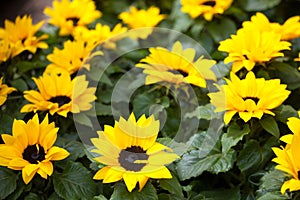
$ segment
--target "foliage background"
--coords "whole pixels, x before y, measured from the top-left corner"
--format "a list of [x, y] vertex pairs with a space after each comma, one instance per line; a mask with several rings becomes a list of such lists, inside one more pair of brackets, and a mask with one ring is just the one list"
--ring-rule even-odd
[[[199, 120], [200, 124], [197, 133], [190, 138], [187, 143], [174, 142], [171, 147], [183, 158], [169, 166], [173, 176], [172, 180], [151, 180], [140, 193], [136, 189], [130, 194], [122, 181], [115, 184], [103, 184], [92, 179], [99, 166], [92, 161], [92, 157], [80, 141], [74, 123], [74, 119], [87, 131], [93, 131], [89, 126], [92, 120], [84, 115], [75, 118], [71, 115], [65, 118], [54, 115], [52, 119], [60, 129], [56, 145], [66, 149], [72, 154], [67, 159], [54, 163], [55, 167], [54, 174], [45, 181], [37, 175], [29, 185], [24, 184], [19, 172], [0, 167], [0, 199], [96, 199], [102, 200], [109, 199], [140, 199], [150, 200], [187, 199], [191, 200], [206, 199], [257, 199], [261, 200], [274, 199], [298, 199], [299, 193], [280, 195], [280, 187], [286, 178], [285, 174], [274, 169], [275, 164], [270, 161], [274, 156], [271, 147], [279, 146], [279, 137], [290, 132], [286, 125], [287, 117], [298, 116], [297, 111], [300, 107], [300, 74], [297, 69], [298, 65], [293, 60], [300, 50], [300, 38], [292, 40], [292, 51], [285, 52], [285, 57], [268, 63], [268, 68], [260, 68], [255, 71], [256, 75], [267, 79], [274, 78], [280, 78], [283, 83], [287, 84], [292, 93], [283, 105], [276, 109], [276, 117], [265, 116], [260, 120], [252, 120], [248, 123], [238, 121], [222, 128], [220, 137], [213, 131], [207, 129], [211, 119], [221, 117], [214, 114], [205, 90], [194, 88], [199, 100], [200, 107], [188, 116], [191, 120]], [[119, 22], [117, 15], [132, 5], [142, 8], [147, 8], [154, 5], [161, 9], [161, 13], [168, 14], [168, 18], [163, 21], [159, 26], [182, 32], [199, 42], [218, 63], [217, 66], [221, 73], [219, 79], [229, 75], [230, 66], [221, 62], [227, 55], [218, 51], [219, 42], [230, 37], [241, 25], [243, 21], [247, 20], [258, 11], [262, 12], [273, 22], [283, 23], [286, 19], [300, 13], [300, 0], [236, 0], [230, 8], [210, 22], [206, 21], [202, 18], [193, 19], [180, 11], [180, 0], [153, 1], [135, 0], [95, 0], [97, 7], [104, 14], [101, 18], [89, 26], [93, 27], [98, 22], [112, 26]], [[10, 96], [5, 105], [1, 106], [0, 119], [0, 133], [11, 133], [11, 127], [14, 118], [21, 119], [29, 119], [33, 113], [23, 114], [18, 111], [26, 102], [23, 96], [22, 92], [29, 89], [36, 89], [32, 77], [39, 77], [49, 62], [45, 56], [52, 52], [54, 46], [61, 47], [68, 37], [59, 37], [57, 28], [47, 25], [38, 34], [46, 33], [50, 35], [47, 41], [49, 48], [45, 50], [39, 50], [35, 55], [22, 54], [0, 65], [0, 76], [5, 75], [5, 82], [19, 90]], [[180, 109], [174, 97], [163, 88], [153, 90], [153, 86], [145, 86], [138, 89], [132, 98], [131, 108], [138, 116], [144, 113], [148, 114], [150, 106], [154, 104], [162, 105], [168, 116], [167, 120], [159, 136], [159, 142], [168, 144], [177, 132], [180, 119]], [[114, 123], [110, 105], [111, 95], [115, 84], [124, 73], [134, 67], [135, 63], [148, 54], [146, 50], [140, 50], [123, 56], [116, 61], [105, 72], [105, 76], [100, 80], [96, 94], [98, 98], [95, 107], [97, 114], [97, 119], [101, 125]], [[212, 147], [209, 143], [203, 143], [203, 134], [211, 134], [212, 144], [216, 138], [216, 145]], [[207, 156], [202, 149], [212, 149]], [[39, 113], [42, 117], [46, 113]]]

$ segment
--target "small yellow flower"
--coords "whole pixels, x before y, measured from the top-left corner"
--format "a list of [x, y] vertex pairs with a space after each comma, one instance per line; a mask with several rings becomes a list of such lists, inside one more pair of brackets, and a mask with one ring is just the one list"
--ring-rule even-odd
[[276, 23], [270, 22], [268, 18], [262, 13], [259, 12], [255, 14], [257, 15], [252, 16], [250, 21], [243, 22], [243, 27], [247, 28], [251, 27], [251, 28], [260, 30], [261, 31], [273, 31], [281, 35], [281, 40], [289, 40], [300, 37], [300, 16], [294, 16], [286, 20], [282, 26], [278, 23]]
[[93, 40], [97, 41], [97, 45], [98, 44], [104, 43], [104, 46], [108, 48], [113, 48], [114, 50], [115, 46], [116, 46], [115, 41], [120, 39], [126, 35], [122, 33], [126, 33], [128, 29], [120, 24], [118, 24], [112, 29], [107, 25], [103, 25], [99, 23], [97, 23], [95, 29], [90, 30], [84, 27], [76, 29], [73, 34], [75, 39], [81, 41], [86, 41]]
[[0, 144], [0, 165], [5, 166], [11, 169], [16, 170], [22, 170], [22, 176], [25, 183], [28, 184], [32, 179], [37, 172], [42, 178], [47, 179], [47, 177], [52, 175], [53, 171], [53, 165], [51, 161], [55, 161], [65, 159], [69, 154], [66, 150], [53, 145], [56, 141], [58, 129], [53, 122], [49, 124], [47, 115], [40, 124], [39, 119], [37, 114], [26, 123], [21, 120], [14, 120], [12, 130], [12, 135], [4, 134], [1, 135], [3, 140], [5, 144]]
[[52, 62], [52, 63], [48, 65], [45, 71], [46, 72], [51, 72], [57, 70], [57, 68], [61, 69], [66, 71], [71, 75], [75, 73], [80, 69], [83, 68], [90, 69], [90, 65], [85, 61], [90, 57], [96, 54], [98, 55], [102, 55], [102, 51], [98, 51], [93, 54], [91, 53], [97, 44], [97, 41], [94, 37], [87, 42], [74, 40], [76, 41], [71, 41], [69, 40], [64, 43], [64, 45], [63, 49], [58, 49], [60, 48], [55, 47], [52, 53], [47, 56], [47, 59]]
[[139, 10], [135, 7], [131, 6], [129, 11], [127, 12], [122, 12], [119, 16], [120, 19], [131, 28], [152, 27], [154, 27], [167, 17], [166, 15], [160, 14], [160, 9], [156, 7], [153, 6], [151, 7], [147, 10], [142, 10], [144, 9]]
[[277, 163], [276, 169], [283, 171], [291, 175], [291, 179], [287, 181], [285, 181], [281, 188], [281, 192], [283, 195], [288, 188], [290, 192], [300, 190], [300, 182], [299, 178], [300, 166], [300, 153], [299, 155], [300, 147], [300, 130], [299, 126], [300, 122], [300, 119], [299, 119], [295, 117], [291, 117], [293, 118], [289, 118], [287, 124], [289, 128], [294, 134], [290, 134], [286, 135], [281, 138], [281, 141], [287, 143], [285, 147], [279, 147], [281, 148], [276, 147], [272, 148], [277, 157], [272, 160], [273, 161]]
[[171, 174], [165, 165], [171, 163], [179, 157], [169, 148], [161, 144], [156, 142], [156, 140], [159, 130], [159, 121], [155, 120], [153, 115], [148, 118], [143, 115], [137, 121], [136, 119], [133, 113], [132, 113], [127, 121], [121, 117], [119, 121], [116, 121], [114, 127], [106, 125], [103, 131], [98, 132], [99, 137], [90, 139], [96, 148], [91, 152], [94, 152], [101, 155], [101, 156], [95, 158], [96, 161], [106, 165], [95, 174], [94, 179], [103, 180], [104, 183], [109, 183], [118, 181], [123, 179], [130, 193], [135, 188], [137, 183], [139, 183], [139, 190], [140, 192], [147, 182], [149, 178], [153, 178], [157, 179], [164, 178], [172, 178]]
[[225, 10], [229, 8], [234, 0], [181, 0], [181, 2], [182, 6], [181, 11], [190, 15], [192, 18], [196, 18], [201, 15], [208, 21], [212, 20], [214, 15], [219, 14], [223, 14]]
[[39, 37], [35, 36], [36, 33], [44, 23], [43, 21], [40, 22], [35, 25], [32, 24], [32, 18], [26, 15], [21, 18], [20, 16], [17, 17], [14, 23], [8, 20], [5, 20], [5, 28], [0, 28], [0, 40], [3, 39], [7, 39], [12, 47], [11, 57], [12, 56], [13, 57], [17, 55], [26, 50], [30, 51], [32, 53], [36, 53], [38, 47], [44, 49], [48, 48], [48, 47], [47, 43], [40, 41], [49, 37], [45, 34]]
[[7, 95], [13, 92], [14, 91], [16, 91], [16, 89], [12, 87], [8, 87], [7, 85], [2, 83], [3, 79], [3, 77], [1, 77], [0, 80], [0, 106], [4, 104], [7, 99]]
[[220, 42], [218, 50], [230, 53], [228, 54], [224, 61], [226, 63], [233, 62], [232, 67], [232, 71], [236, 72], [245, 67], [249, 72], [254, 68], [255, 64], [261, 64], [269, 61], [273, 58], [278, 57], [282, 57], [285, 55], [279, 51], [286, 50], [290, 50], [291, 43], [285, 41], [281, 41], [281, 35], [273, 31], [261, 31], [253, 27], [246, 27], [238, 30], [236, 35], [231, 35], [231, 38]]
[[12, 49], [11, 45], [8, 39], [3, 39], [5, 40], [0, 40], [0, 63], [3, 62], [7, 61], [11, 55]]
[[59, 35], [64, 36], [73, 34], [74, 30], [78, 27], [84, 27], [91, 23], [98, 18], [100, 18], [102, 14], [100, 11], [96, 10], [95, 4], [93, 0], [72, 0], [74, 1], [64, 0], [59, 1], [55, 0], [53, 2], [53, 8], [47, 7], [45, 8], [44, 13], [51, 17], [49, 23], [59, 27]]
[[253, 117], [260, 119], [265, 114], [275, 115], [271, 110], [279, 106], [286, 100], [290, 93], [290, 91], [286, 90], [286, 85], [280, 84], [280, 80], [278, 79], [265, 80], [264, 78], [256, 78], [253, 72], [248, 72], [245, 79], [241, 80], [231, 71], [231, 80], [225, 79], [228, 85], [216, 86], [220, 90], [214, 93], [209, 93], [208, 95], [211, 99], [211, 103], [216, 107], [215, 112], [219, 112], [226, 111], [224, 116], [224, 120], [225, 124], [228, 124], [234, 115], [238, 113], [240, 117], [246, 122], [247, 122]]
[[191, 48], [183, 49], [181, 43], [177, 41], [173, 46], [171, 51], [162, 47], [152, 48], [149, 49], [150, 55], [140, 61], [136, 66], [145, 70], [143, 72], [147, 75], [145, 83], [150, 84], [161, 82], [170, 83], [176, 85], [187, 83], [195, 85], [201, 87], [206, 87], [206, 80], [216, 80], [215, 74], [210, 69], [216, 62], [212, 60], [205, 59], [201, 57], [194, 61], [195, 54], [196, 54], [195, 50]]
[[77, 76], [72, 81], [69, 74], [65, 72], [61, 71], [60, 73], [44, 73], [42, 77], [33, 79], [37, 86], [39, 91], [32, 90], [24, 92], [24, 96], [30, 103], [23, 106], [20, 112], [43, 111], [49, 111], [52, 116], [55, 112], [56, 113], [62, 116], [66, 117], [69, 112], [78, 113], [82, 111], [86, 111], [91, 109], [92, 105], [91, 104], [96, 98], [94, 94], [97, 88], [93, 87], [88, 87], [88, 81], [86, 81], [85, 75]]

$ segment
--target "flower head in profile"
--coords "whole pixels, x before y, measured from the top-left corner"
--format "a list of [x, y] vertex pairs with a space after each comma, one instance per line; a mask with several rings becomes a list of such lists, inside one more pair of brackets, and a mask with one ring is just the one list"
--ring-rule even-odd
[[64, 44], [64, 45], [63, 49], [58, 49], [60, 48], [55, 47], [52, 53], [47, 56], [47, 59], [52, 62], [52, 63], [47, 66], [46, 71], [46, 72], [50, 72], [54, 71], [58, 68], [66, 71], [71, 75], [75, 73], [82, 68], [86, 68], [88, 71], [91, 67], [85, 61], [95, 54], [99, 55], [103, 55], [101, 51], [97, 51], [97, 53], [92, 54], [92, 50], [94, 49], [97, 44], [97, 40], [94, 38], [87, 41], [88, 42], [82, 40], [78, 41], [77, 40], [73, 41], [68, 40]]
[[25, 99], [29, 101], [30, 103], [23, 106], [20, 112], [43, 111], [49, 111], [52, 116], [55, 112], [56, 113], [62, 116], [66, 117], [69, 112], [78, 113], [82, 111], [86, 111], [91, 109], [92, 105], [91, 104], [96, 98], [94, 94], [97, 88], [93, 87], [88, 87], [88, 81], [86, 81], [85, 75], [77, 76], [72, 81], [69, 74], [65, 72], [56, 73], [52, 72], [53, 73], [44, 73], [41, 77], [33, 79], [37, 86], [39, 91], [33, 90], [25, 91], [24, 94]]
[[12, 49], [12, 47], [8, 39], [5, 39], [1, 40], [0, 38], [0, 63], [3, 62], [7, 61], [11, 55]]
[[229, 8], [234, 0], [181, 0], [181, 2], [182, 6], [181, 11], [188, 14], [193, 18], [196, 18], [201, 15], [202, 16], [208, 21], [212, 20], [214, 15], [219, 14], [223, 14], [225, 10]]
[[279, 51], [286, 50], [290, 50], [291, 43], [285, 41], [281, 41], [281, 35], [273, 31], [261, 31], [253, 27], [246, 27], [238, 30], [236, 35], [231, 35], [231, 38], [220, 42], [220, 46], [217, 49], [221, 51], [228, 52], [228, 56], [224, 60], [225, 63], [233, 62], [232, 67], [232, 71], [236, 72], [245, 67], [249, 72], [253, 69], [256, 64], [262, 64], [269, 61], [273, 58], [279, 57], [283, 57], [285, 55]]
[[246, 28], [251, 28], [256, 29], [262, 31], [273, 31], [281, 35], [281, 40], [289, 40], [300, 37], [300, 16], [294, 16], [286, 20], [282, 25], [278, 23], [272, 22], [270, 22], [268, 18], [262, 13], [259, 12], [252, 16], [250, 21], [247, 21], [243, 22], [243, 27]]
[[12, 135], [6, 134], [1, 135], [3, 140], [5, 144], [0, 144], [0, 165], [5, 166], [11, 169], [16, 170], [22, 170], [22, 176], [25, 183], [28, 184], [32, 179], [37, 172], [42, 178], [47, 179], [47, 177], [52, 175], [53, 171], [53, 165], [51, 161], [55, 161], [65, 159], [69, 154], [66, 150], [52, 145], [55, 143], [57, 136], [58, 128], [55, 128], [55, 123], [48, 123], [48, 116], [45, 117], [43, 121], [39, 124], [39, 119], [37, 114], [26, 123], [21, 120], [14, 120], [12, 130]]
[[5, 20], [5, 28], [0, 28], [0, 40], [2, 39], [7, 40], [9, 41], [12, 49], [11, 56], [13, 57], [17, 55], [26, 50], [32, 53], [36, 53], [37, 49], [40, 48], [44, 49], [48, 48], [48, 44], [40, 40], [42, 40], [48, 38], [48, 35], [44, 34], [38, 37], [34, 35], [36, 34], [36, 33], [44, 23], [43, 21], [40, 22], [35, 25], [32, 24], [32, 18], [26, 15], [21, 18], [19, 15], [16, 19], [15, 23], [8, 20]]
[[126, 36], [125, 35], [121, 33], [125, 33], [128, 29], [120, 24], [118, 24], [111, 29], [108, 25], [102, 25], [101, 23], [97, 23], [95, 29], [88, 29], [85, 27], [79, 28], [75, 30], [73, 34], [75, 39], [81, 41], [85, 41], [96, 40], [98, 45], [99, 44], [104, 43], [104, 46], [108, 48], [115, 48], [116, 44], [115, 45], [115, 41], [122, 38], [122, 36]]
[[153, 178], [157, 179], [164, 178], [172, 178], [171, 174], [165, 165], [171, 163], [179, 157], [169, 148], [161, 144], [156, 142], [156, 140], [159, 130], [159, 121], [155, 120], [153, 115], [148, 118], [143, 115], [137, 121], [133, 113], [132, 113], [127, 121], [121, 117], [119, 121], [116, 121], [114, 127], [106, 125], [103, 131], [98, 132], [99, 137], [90, 139], [96, 148], [91, 151], [101, 155], [95, 158], [96, 161], [106, 165], [106, 166], [102, 168], [95, 174], [94, 179], [103, 180], [104, 183], [109, 183], [118, 181], [123, 179], [130, 193], [135, 188], [137, 183], [139, 183], [139, 190], [140, 192], [147, 182], [149, 178]]
[[68, 35], [72, 35], [74, 31], [77, 27], [84, 27], [91, 23], [102, 15], [101, 11], [96, 10], [95, 4], [93, 0], [72, 0], [74, 1], [64, 0], [59, 1], [55, 0], [53, 2], [53, 8], [47, 7], [45, 8], [44, 13], [50, 17], [49, 23], [59, 27], [59, 35], [63, 36]]
[[131, 6], [129, 11], [120, 13], [119, 18], [126, 24], [131, 28], [151, 27], [155, 27], [158, 24], [164, 19], [166, 18], [166, 15], [162, 14], [160, 14], [160, 9], [156, 7], [153, 6], [149, 8], [146, 10], [143, 9], [139, 10], [135, 7]]
[[253, 117], [260, 119], [265, 114], [275, 115], [271, 110], [282, 104], [286, 100], [290, 93], [290, 91], [286, 90], [287, 85], [281, 84], [279, 79], [266, 80], [263, 78], [256, 78], [253, 72], [248, 72], [245, 79], [240, 80], [232, 71], [231, 73], [231, 80], [225, 79], [228, 85], [216, 86], [220, 90], [217, 92], [208, 94], [211, 100], [211, 103], [216, 107], [215, 112], [220, 112], [225, 111], [224, 120], [225, 124], [228, 124], [234, 115], [238, 113], [240, 117], [247, 123]]
[[149, 49], [150, 55], [140, 61], [136, 66], [144, 69], [143, 73], [147, 74], [145, 83], [146, 81], [146, 85], [155, 83], [162, 82], [173, 84], [176, 86], [183, 83], [187, 83], [195, 85], [201, 87], [206, 87], [206, 80], [215, 80], [216, 78], [211, 68], [216, 62], [213, 60], [203, 59], [205, 58], [201, 57], [196, 60], [194, 60], [196, 54], [195, 50], [191, 48], [183, 49], [181, 43], [177, 41], [173, 46], [171, 51], [162, 47], [152, 48]]
[[3, 84], [3, 77], [1, 77], [0, 80], [0, 106], [4, 104], [7, 99], [7, 95], [13, 92], [14, 91], [16, 91], [16, 89], [12, 87], [9, 87], [5, 84]]
[[290, 179], [284, 182], [284, 183], [281, 188], [281, 193], [283, 194], [288, 190], [291, 192], [295, 191], [300, 190], [300, 181], [299, 177], [300, 165], [300, 153], [299, 155], [300, 147], [300, 129], [299, 125], [300, 123], [300, 119], [295, 117], [291, 117], [293, 118], [289, 118], [287, 124], [289, 128], [294, 134], [290, 134], [282, 136], [280, 140], [286, 143], [287, 143], [285, 147], [279, 147], [281, 148], [276, 147], [272, 148], [273, 152], [275, 153], [277, 157], [272, 160], [277, 163], [276, 169], [283, 171], [290, 175]]

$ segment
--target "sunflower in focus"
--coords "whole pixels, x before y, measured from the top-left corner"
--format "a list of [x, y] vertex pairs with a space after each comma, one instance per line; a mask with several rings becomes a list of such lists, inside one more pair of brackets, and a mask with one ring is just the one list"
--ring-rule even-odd
[[56, 113], [62, 116], [66, 117], [69, 112], [78, 113], [82, 111], [86, 111], [91, 109], [92, 105], [91, 104], [96, 98], [94, 94], [97, 88], [93, 87], [88, 87], [88, 81], [86, 81], [85, 75], [77, 76], [72, 81], [69, 74], [65, 72], [55, 73], [54, 72], [50, 73], [45, 72], [40, 78], [33, 78], [33, 79], [37, 86], [39, 91], [33, 90], [28, 91], [24, 91], [24, 96], [30, 103], [23, 106], [20, 112], [43, 111], [49, 111], [52, 116], [55, 112]]
[[273, 58], [279, 57], [283, 57], [285, 54], [279, 51], [286, 50], [290, 50], [291, 43], [285, 41], [281, 41], [281, 35], [273, 31], [261, 31], [253, 27], [246, 27], [238, 30], [236, 35], [231, 35], [231, 38], [220, 42], [220, 46], [218, 48], [219, 51], [228, 52], [228, 56], [224, 60], [225, 63], [233, 62], [232, 67], [232, 71], [236, 72], [245, 67], [249, 71], [251, 71], [257, 63], [262, 64], [269, 61]]
[[96, 40], [98, 45], [99, 44], [104, 43], [105, 47], [114, 49], [116, 45], [115, 41], [120, 39], [125, 36], [123, 35], [125, 34], [121, 34], [127, 32], [128, 29], [126, 27], [122, 27], [120, 23], [115, 26], [111, 29], [108, 25], [102, 25], [101, 23], [97, 23], [95, 29], [88, 29], [85, 27], [79, 28], [75, 30], [73, 35], [74, 35], [75, 40], [83, 41]]
[[71, 41], [69, 40], [64, 43], [64, 45], [63, 49], [58, 49], [60, 48], [55, 47], [52, 53], [48, 55], [47, 54], [47, 59], [52, 62], [52, 63], [48, 65], [45, 71], [50, 72], [54, 71], [58, 68], [67, 71], [70, 75], [74, 74], [79, 70], [82, 68], [86, 68], [88, 70], [90, 69], [90, 65], [85, 61], [88, 59], [92, 56], [97, 55], [102, 55], [102, 51], [99, 51], [92, 53], [92, 51], [95, 47], [97, 45], [97, 41], [94, 37], [87, 42], [79, 40], [81, 41], [74, 40], [76, 41]]
[[93, 0], [72, 0], [74, 1], [64, 0], [59, 1], [55, 0], [53, 2], [53, 8], [47, 7], [45, 8], [44, 13], [50, 17], [49, 23], [59, 27], [59, 35], [64, 36], [68, 35], [72, 35], [75, 29], [79, 27], [84, 27], [91, 23], [98, 18], [100, 18], [102, 14], [100, 11], [96, 10], [95, 4]]
[[3, 77], [1, 77], [0, 80], [0, 106], [4, 104], [7, 99], [7, 95], [13, 92], [14, 91], [16, 91], [16, 89], [12, 87], [9, 87], [5, 84], [3, 84]]
[[0, 40], [0, 63], [3, 62], [7, 61], [9, 58], [11, 54], [12, 50], [12, 48], [10, 42], [9, 43], [8, 39], [3, 39], [5, 40]]
[[26, 50], [34, 54], [37, 50], [37, 48], [41, 48], [44, 49], [48, 48], [48, 46], [46, 42], [40, 41], [49, 37], [47, 36], [49, 35], [44, 34], [38, 37], [34, 35], [36, 34], [36, 33], [44, 23], [43, 21], [40, 22], [35, 25], [32, 24], [32, 18], [26, 15], [21, 18], [19, 15], [16, 19], [15, 23], [8, 20], [5, 20], [5, 28], [0, 28], [0, 40], [8, 40], [12, 49], [11, 55], [12, 57], [16, 56]]
[[140, 61], [136, 66], [144, 69], [143, 73], [147, 74], [145, 82], [147, 85], [160, 82], [164, 82], [176, 85], [176, 86], [183, 83], [187, 83], [195, 85], [201, 87], [206, 87], [206, 80], [216, 80], [215, 75], [211, 69], [211, 68], [216, 62], [212, 60], [205, 59], [201, 57], [194, 61], [195, 55], [196, 54], [195, 50], [191, 48], [183, 49], [181, 44], [178, 40], [173, 46], [171, 51], [162, 47], [152, 48], [149, 49], [150, 55]]
[[246, 28], [250, 28], [257, 29], [261, 31], [273, 31], [281, 35], [281, 40], [289, 40], [294, 39], [300, 37], [300, 16], [294, 16], [286, 20], [282, 25], [278, 23], [270, 22], [268, 18], [262, 13], [259, 12], [255, 14], [257, 15], [252, 16], [250, 21], [243, 22], [243, 27]]
[[70, 154], [66, 150], [52, 145], [55, 143], [57, 136], [58, 128], [55, 128], [55, 123], [48, 123], [48, 116], [45, 117], [43, 121], [39, 124], [39, 119], [37, 114], [26, 123], [21, 120], [14, 120], [12, 130], [12, 135], [6, 134], [1, 134], [4, 144], [0, 144], [0, 165], [7, 167], [14, 170], [22, 170], [22, 176], [25, 183], [28, 184], [32, 179], [37, 172], [42, 178], [47, 179], [47, 177], [52, 175], [53, 171], [53, 165], [51, 161], [55, 161], [64, 159]]
[[96, 148], [91, 152], [94, 152], [101, 155], [101, 156], [95, 158], [96, 161], [106, 165], [106, 166], [102, 168], [95, 174], [94, 179], [103, 180], [104, 183], [109, 183], [118, 181], [123, 179], [130, 193], [135, 188], [137, 183], [139, 183], [139, 190], [140, 192], [147, 182], [149, 178], [161, 179], [162, 178], [172, 178], [171, 174], [165, 165], [171, 163], [179, 157], [169, 148], [161, 144], [156, 142], [156, 140], [159, 130], [159, 121], [154, 119], [153, 115], [148, 118], [143, 115], [137, 121], [136, 119], [133, 113], [132, 113], [127, 121], [121, 117], [119, 121], [116, 121], [114, 127], [106, 125], [103, 131], [98, 132], [99, 137], [90, 139]]
[[245, 79], [241, 80], [231, 71], [231, 80], [225, 79], [228, 85], [216, 86], [220, 90], [217, 92], [208, 94], [211, 100], [211, 103], [216, 107], [215, 112], [220, 112], [225, 111], [224, 120], [225, 124], [228, 124], [234, 115], [238, 113], [240, 117], [246, 122], [247, 122], [253, 117], [260, 119], [265, 114], [275, 115], [271, 110], [279, 106], [286, 100], [290, 93], [290, 91], [286, 90], [286, 85], [280, 83], [280, 79], [276, 79], [266, 80], [263, 78], [256, 78], [253, 72], [248, 72]]
[[291, 117], [293, 118], [289, 118], [287, 124], [289, 128], [294, 134], [289, 134], [282, 137], [281, 136], [281, 141], [287, 143], [285, 147], [279, 147], [281, 148], [276, 147], [272, 148], [273, 152], [275, 153], [277, 157], [272, 160], [273, 161], [277, 163], [276, 169], [280, 170], [285, 172], [291, 176], [289, 180], [285, 181], [281, 188], [281, 193], [283, 194], [288, 190], [291, 192], [295, 191], [300, 190], [300, 182], [299, 178], [300, 164], [300, 153], [299, 155], [300, 147], [299, 145], [300, 141], [300, 130], [299, 126], [300, 122], [300, 119], [299, 119], [295, 117]]
[[201, 15], [208, 21], [212, 20], [214, 15], [219, 14], [223, 14], [225, 10], [229, 8], [234, 0], [181, 0], [181, 2], [182, 6], [181, 11], [190, 15], [192, 18], [196, 18]]

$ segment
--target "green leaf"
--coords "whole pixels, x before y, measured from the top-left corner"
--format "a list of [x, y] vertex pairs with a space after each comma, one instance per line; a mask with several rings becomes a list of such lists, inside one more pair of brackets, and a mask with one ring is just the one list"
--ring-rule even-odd
[[247, 135], [250, 131], [250, 129], [248, 125], [245, 125], [242, 130], [237, 124], [231, 124], [228, 128], [228, 132], [222, 135], [221, 141], [222, 147], [222, 152], [224, 153], [228, 152], [230, 148], [234, 146], [241, 140], [242, 140], [243, 136]]
[[95, 196], [94, 195], [93, 200], [107, 200], [107, 198], [105, 196], [101, 195], [97, 196]]
[[206, 191], [202, 191], [197, 195], [190, 199], [193, 200], [237, 200], [241, 199], [240, 191], [239, 188], [233, 188], [235, 189], [223, 190], [222, 189], [216, 190]]
[[237, 164], [240, 170], [243, 172], [249, 169], [254, 165], [262, 161], [262, 154], [261, 149], [259, 143], [255, 140], [249, 140], [244, 146], [244, 147], [240, 153], [238, 158], [237, 160]]
[[0, 167], [0, 178], [1, 182], [0, 187], [0, 198], [3, 199], [4, 199], [9, 195], [16, 189], [17, 185], [18, 176], [11, 170], [3, 167]]
[[112, 114], [111, 105], [107, 105], [97, 102], [95, 104], [96, 114], [100, 116], [111, 116]]
[[182, 198], [183, 198], [182, 188], [178, 180], [174, 174], [172, 174], [172, 179], [162, 179], [158, 182], [160, 182], [160, 186], [164, 189], [170, 192], [170, 193]]
[[158, 196], [157, 195], [156, 190], [153, 185], [149, 182], [148, 182], [142, 190], [140, 193], [138, 190], [138, 188], [136, 188], [131, 192], [128, 191], [126, 186], [124, 183], [120, 182], [118, 182], [115, 186], [115, 188], [110, 200], [121, 200], [119, 199], [126, 200], [158, 200]]
[[15, 79], [17, 80], [10, 81], [10, 84], [14, 87], [19, 91], [24, 92], [22, 91], [28, 90], [28, 87], [26, 82], [22, 79]]
[[272, 169], [272, 170], [264, 174], [264, 175], [260, 180], [259, 190], [257, 192], [258, 199], [263, 200], [267, 200], [272, 199], [277, 200], [286, 199], [286, 197], [281, 194], [280, 191], [282, 185], [285, 180], [286, 176], [284, 172], [280, 171], [281, 170]]
[[279, 191], [275, 192], [269, 192], [258, 198], [257, 200], [284, 200], [288, 199], [287, 197], [282, 195]]
[[20, 73], [23, 73], [29, 71], [29, 70], [45, 68], [46, 65], [45, 62], [37, 61], [20, 61], [15, 64], [15, 65], [18, 69], [19, 74]]
[[73, 114], [73, 118], [75, 121], [76, 122], [83, 125], [90, 127], [94, 127], [93, 126], [91, 119], [83, 112], [79, 113]]
[[281, 1], [282, 0], [240, 0], [240, 2], [243, 8], [247, 11], [261, 11], [269, 9], [274, 7], [278, 5]]
[[154, 96], [150, 93], [143, 93], [136, 96], [133, 101], [133, 112], [137, 115], [139, 116], [143, 114], [148, 114], [150, 109], [150, 106], [156, 103], [156, 100]]
[[273, 78], [279, 78], [282, 82], [283, 83], [287, 84], [287, 88], [291, 90], [293, 90], [300, 87], [300, 74], [297, 69], [285, 63], [279, 62], [272, 62], [268, 67], [269, 69], [273, 69], [271, 70], [270, 71], [270, 77]]
[[193, 112], [189, 113], [186, 114], [186, 118], [191, 118], [195, 117], [199, 119], [203, 119], [210, 120], [213, 118], [214, 113], [214, 109], [215, 109], [213, 105], [209, 103], [204, 106], [198, 106]]
[[215, 154], [213, 155], [216, 156], [218, 158], [214, 164], [206, 171], [208, 171], [212, 173], [217, 174], [221, 172], [225, 172], [232, 168], [234, 163], [236, 159], [236, 152], [233, 150], [231, 149], [225, 153], [221, 153]]
[[35, 193], [31, 193], [33, 192], [30, 193], [26, 196], [25, 196], [24, 200], [37, 200], [42, 199]]
[[184, 180], [201, 175], [204, 171], [208, 169], [216, 162], [218, 158], [209, 156], [203, 159], [199, 159], [199, 152], [195, 150], [183, 155], [182, 159], [178, 162], [176, 170], [180, 179], [180, 180]]
[[53, 177], [54, 191], [61, 197], [67, 199], [82, 199], [83, 196], [87, 199], [91, 199], [96, 195], [97, 191], [97, 186], [95, 182], [93, 182], [91, 173], [80, 163], [74, 162], [68, 162], [68, 163], [65, 167], [63, 173], [54, 172]]
[[216, 43], [217, 43], [230, 37], [230, 35], [236, 32], [236, 26], [234, 22], [231, 19], [223, 17], [221, 19], [217, 19], [212, 21], [211, 23], [207, 24], [207, 29], [210, 34]]
[[288, 118], [293, 117], [298, 117], [298, 113], [292, 106], [288, 105], [282, 105], [280, 106], [274, 110], [276, 120], [277, 120], [283, 123], [286, 123]]
[[277, 138], [279, 138], [280, 134], [280, 133], [277, 123], [274, 118], [274, 117], [267, 115], [265, 115], [259, 122], [264, 129], [271, 134]]

